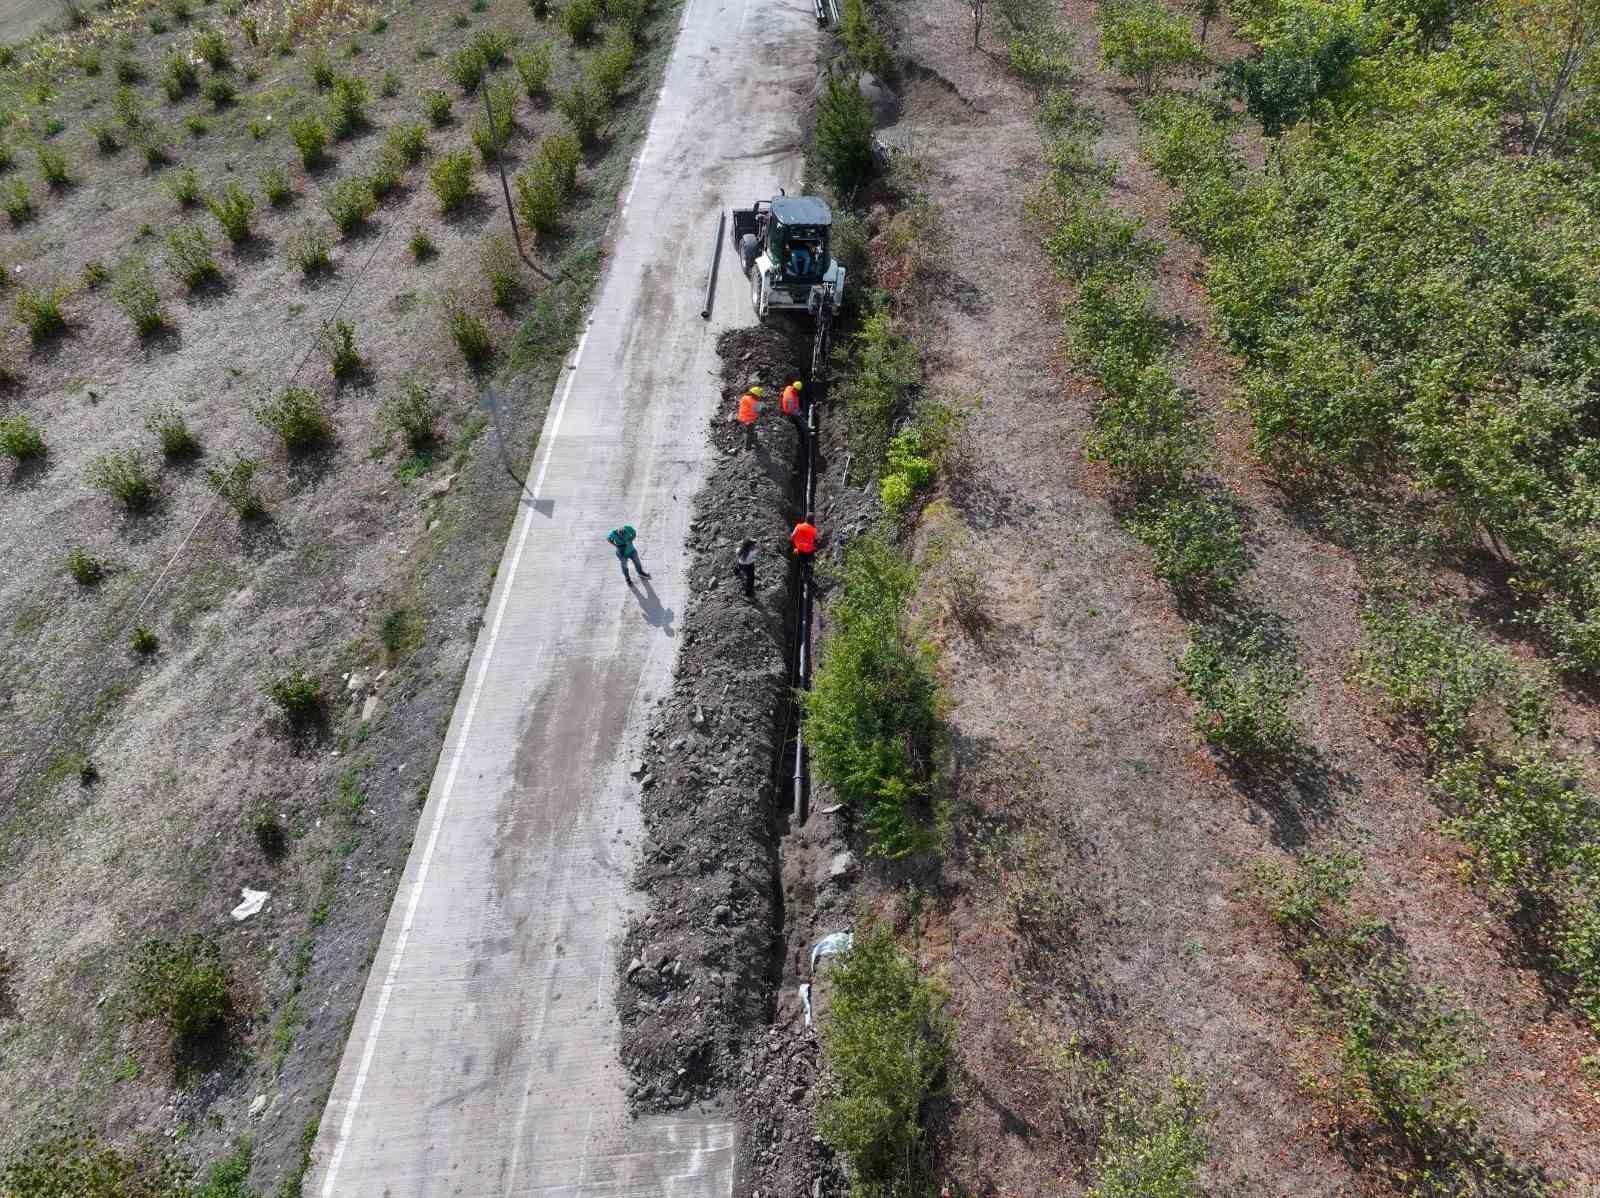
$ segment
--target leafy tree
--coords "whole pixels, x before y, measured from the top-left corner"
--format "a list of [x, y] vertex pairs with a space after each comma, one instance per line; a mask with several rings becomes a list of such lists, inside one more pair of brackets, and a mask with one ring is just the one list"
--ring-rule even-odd
[[873, 146], [875, 124], [871, 108], [852, 81], [835, 74], [830, 76], [818, 106], [817, 152], [822, 171], [838, 197], [851, 197], [872, 175], [875, 165]]
[[1600, 85], [1600, 70], [1595, 70], [1594, 53], [1600, 42], [1600, 0], [1497, 0], [1495, 8], [1499, 20], [1498, 41], [1523, 103], [1539, 114], [1538, 124], [1528, 147], [1530, 155], [1536, 152], [1546, 136], [1583, 95]]
[[1166, 8], [1157, 0], [1115, 0], [1102, 6], [1098, 15], [1102, 56], [1106, 66], [1137, 81], [1143, 96], [1150, 97], [1167, 77], [1196, 70], [1204, 64], [1205, 58], [1186, 21]]
[[1357, 28], [1343, 12], [1297, 5], [1287, 8], [1282, 25], [1258, 58], [1240, 58], [1228, 64], [1223, 75], [1226, 92], [1242, 100], [1268, 136], [1275, 137], [1305, 117], [1317, 101], [1336, 92], [1347, 76], [1350, 67], [1361, 51], [1363, 41]]
[[1188, 7], [1201, 21], [1200, 41], [1203, 46], [1206, 41], [1210, 23], [1222, 13], [1222, 0], [1189, 0]]

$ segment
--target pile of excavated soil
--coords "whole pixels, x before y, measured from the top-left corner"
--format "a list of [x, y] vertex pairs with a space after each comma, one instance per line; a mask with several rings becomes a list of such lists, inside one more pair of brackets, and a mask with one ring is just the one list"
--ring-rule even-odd
[[[803, 330], [775, 327], [731, 331], [721, 337], [722, 402], [709, 434], [722, 456], [697, 500], [689, 542], [691, 591], [672, 691], [655, 715], [643, 756], [635, 764], [647, 837], [637, 883], [648, 896], [648, 907], [630, 928], [621, 949], [617, 1005], [623, 1029], [621, 1056], [634, 1078], [629, 1097], [637, 1111], [676, 1109], [732, 1086], [747, 1039], [771, 1019], [779, 970], [778, 839], [790, 796], [778, 770], [789, 735], [794, 575], [787, 549], [801, 486], [800, 438], [776, 410], [777, 393], [809, 357]], [[742, 450], [743, 431], [730, 421], [742, 390], [757, 382], [769, 390], [755, 451]], [[747, 536], [760, 545], [755, 598], [746, 598], [733, 569], [737, 546]]]

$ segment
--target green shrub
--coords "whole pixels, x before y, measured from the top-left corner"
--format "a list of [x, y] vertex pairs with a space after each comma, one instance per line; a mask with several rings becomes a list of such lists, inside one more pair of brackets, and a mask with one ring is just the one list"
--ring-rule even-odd
[[193, 50], [215, 73], [229, 69], [231, 63], [227, 39], [219, 30], [205, 29], [196, 34], [193, 44]]
[[1378, 691], [1389, 711], [1419, 725], [1434, 753], [1445, 757], [1468, 749], [1484, 738], [1506, 733], [1519, 742], [1548, 734], [1554, 683], [1545, 670], [1522, 664], [1474, 628], [1454, 604], [1422, 608], [1380, 594], [1362, 612], [1366, 638], [1356, 657], [1357, 678]]
[[834, 73], [829, 76], [817, 107], [816, 152], [819, 168], [837, 196], [848, 201], [871, 176], [875, 168], [873, 149], [875, 123], [872, 111], [852, 80]]
[[170, 162], [171, 158], [163, 136], [159, 130], [151, 130], [143, 135], [140, 141], [140, 149], [145, 161], [147, 169], [154, 170]]
[[1304, 676], [1283, 651], [1270, 644], [1261, 629], [1238, 625], [1219, 625], [1195, 631], [1189, 648], [1176, 662], [1180, 684], [1196, 703], [1195, 731], [1211, 744], [1238, 758], [1268, 760], [1292, 755], [1303, 741], [1303, 728], [1289, 707], [1304, 689]]
[[325, 193], [324, 204], [337, 229], [344, 235], [348, 235], [362, 227], [376, 209], [376, 201], [370, 185], [366, 180], [358, 178], [347, 178], [341, 180]]
[[894, 420], [902, 414], [921, 378], [918, 350], [914, 342], [899, 332], [886, 308], [880, 308], [868, 314], [850, 343], [853, 370], [844, 393], [852, 450], [865, 476], [873, 475], [886, 458]]
[[590, 59], [586, 74], [607, 105], [614, 104], [621, 93], [636, 56], [636, 46], [632, 34], [622, 28], [612, 28], [607, 33], [602, 45]]
[[1115, 0], [1100, 7], [1098, 18], [1102, 58], [1107, 67], [1136, 80], [1143, 95], [1149, 97], [1169, 76], [1195, 72], [1204, 64], [1205, 58], [1186, 19], [1168, 9], [1157, 0]]
[[14, 311], [18, 320], [26, 327], [30, 341], [35, 346], [41, 345], [66, 332], [67, 322], [62, 303], [67, 293], [65, 288], [48, 289], [24, 287], [19, 292], [14, 304]]
[[134, 628], [130, 637], [130, 648], [136, 656], [146, 657], [153, 655], [159, 649], [159, 639], [155, 633], [147, 627], [140, 626]]
[[152, 410], [146, 417], [145, 426], [158, 440], [165, 458], [172, 460], [180, 460], [192, 458], [198, 455], [200, 448], [198, 439], [190, 428], [180, 408], [173, 403]]
[[1351, 66], [1362, 53], [1364, 37], [1359, 16], [1328, 10], [1285, 13], [1270, 44], [1264, 45], [1260, 55], [1241, 56], [1229, 63], [1221, 75], [1224, 92], [1243, 101], [1248, 112], [1260, 122], [1267, 137], [1276, 137], [1310, 113], [1318, 102], [1334, 97], [1348, 80]]
[[304, 277], [331, 270], [331, 239], [321, 227], [307, 224], [289, 236], [285, 242], [284, 254], [287, 261], [299, 269]]
[[335, 140], [343, 140], [366, 126], [368, 122], [366, 107], [368, 100], [366, 84], [361, 79], [350, 77], [341, 77], [334, 84], [327, 100], [327, 114], [326, 125]]
[[259, 180], [261, 190], [271, 206], [277, 208], [285, 207], [292, 202], [294, 195], [293, 189], [288, 175], [282, 166], [274, 164], [263, 171]]
[[1007, 40], [1006, 52], [1008, 65], [1026, 85], [1038, 92], [1068, 83], [1073, 76], [1072, 45], [1070, 40], [1060, 29], [1047, 25], [1040, 25], [1032, 28], [1013, 30]]
[[1192, 600], [1231, 590], [1245, 571], [1247, 562], [1244, 532], [1233, 504], [1207, 495], [1168, 495], [1140, 507], [1132, 522], [1133, 532], [1153, 550], [1156, 574], [1180, 595]]
[[514, 43], [514, 38], [504, 32], [493, 30], [484, 30], [474, 34], [468, 47], [476, 53], [488, 71], [497, 70], [506, 63]]
[[181, 52], [173, 51], [165, 61], [161, 81], [163, 89], [169, 101], [176, 103], [197, 89], [199, 80], [197, 65]]
[[423, 227], [415, 226], [407, 244], [409, 251], [412, 255], [414, 260], [420, 263], [436, 255], [437, 249], [431, 237]]
[[131, 136], [137, 135], [146, 128], [148, 121], [142, 102], [134, 88], [122, 87], [117, 89], [113, 99], [113, 107], [117, 120]]
[[323, 328], [321, 339], [324, 352], [329, 360], [334, 380], [344, 380], [354, 375], [361, 367], [361, 359], [355, 348], [353, 325], [342, 319], [337, 319]]
[[193, 115], [184, 120], [185, 127], [192, 137], [197, 139], [206, 135], [210, 128], [209, 123], [202, 117], [198, 115]]
[[552, 57], [549, 43], [540, 42], [527, 52], [517, 55], [513, 61], [529, 99], [536, 99], [547, 95], [552, 66]]
[[431, 185], [442, 213], [451, 213], [461, 208], [473, 192], [473, 160], [465, 150], [443, 154], [435, 163], [429, 175]]
[[131, 1148], [111, 1148], [87, 1133], [53, 1131], [14, 1151], [0, 1168], [0, 1192], [11, 1198], [160, 1198], [188, 1198], [192, 1176], [177, 1155], [162, 1154], [146, 1144]]
[[325, 161], [328, 131], [315, 115], [308, 115], [293, 122], [290, 126], [290, 134], [300, 154], [303, 167], [307, 170], [313, 170]]
[[114, 75], [119, 83], [130, 85], [139, 81], [143, 78], [143, 69], [138, 60], [127, 54], [117, 56], [114, 62]]
[[515, 96], [511, 82], [500, 80], [488, 85], [489, 116], [475, 118], [468, 133], [484, 164], [493, 163], [515, 133], [514, 116]]
[[1047, 186], [1029, 205], [1031, 215], [1045, 223], [1049, 230], [1043, 244], [1049, 260], [1058, 273], [1075, 283], [1095, 273], [1106, 279], [1143, 273], [1160, 256], [1160, 243], [1142, 235], [1143, 219], [1125, 214], [1107, 204], [1097, 190], [1086, 191], [1075, 180], [1067, 179], [1064, 186]]
[[509, 238], [502, 235], [493, 235], [485, 242], [481, 259], [482, 268], [489, 285], [492, 302], [500, 309], [509, 313], [523, 295], [523, 284], [519, 257]]
[[292, 726], [303, 727], [322, 721], [325, 713], [325, 703], [320, 682], [298, 669], [269, 681], [265, 689], [267, 696]]
[[840, 13], [841, 18], [840, 31], [841, 37], [852, 58], [861, 69], [883, 78], [894, 76], [895, 65], [889, 46], [879, 30], [867, 0], [843, 0]]
[[41, 144], [35, 149], [40, 175], [52, 189], [63, 189], [72, 182], [64, 154], [50, 147]]
[[188, 24], [192, 17], [192, 8], [188, 0], [168, 0], [163, 6], [171, 17], [179, 24]]
[[98, 77], [103, 69], [99, 51], [92, 47], [86, 47], [78, 54], [77, 63], [88, 77]]
[[380, 95], [385, 98], [392, 98], [398, 95], [401, 89], [401, 82], [400, 77], [394, 70], [386, 70], [382, 76], [380, 86]]
[[890, 441], [886, 456], [886, 468], [880, 484], [880, 501], [886, 514], [891, 520], [899, 518], [918, 491], [932, 481], [935, 473], [934, 463], [929, 457], [923, 456], [922, 437], [914, 426], [899, 433]]
[[207, 201], [207, 206], [233, 244], [238, 245], [248, 240], [251, 235], [251, 220], [255, 207], [255, 199], [236, 182], [229, 184], [221, 194], [210, 197]]
[[566, 0], [558, 12], [558, 22], [571, 41], [577, 43], [590, 40], [599, 21], [599, 8], [594, 0]]
[[442, 413], [442, 406], [427, 386], [409, 379], [401, 393], [386, 400], [380, 410], [380, 425], [385, 431], [399, 434], [413, 453], [423, 453], [437, 440], [437, 425]]
[[104, 562], [87, 551], [84, 547], [76, 546], [69, 551], [66, 560], [66, 567], [70, 576], [81, 586], [92, 586], [104, 578], [106, 571]]
[[7, 416], [0, 416], [0, 450], [17, 462], [39, 459], [45, 455], [46, 445], [42, 433], [25, 412]]
[[1202, 1086], [1179, 1072], [1169, 1077], [1170, 1094], [1145, 1095], [1131, 1084], [1121, 1087], [1109, 1101], [1104, 1130], [1095, 1163], [1099, 1178], [1087, 1198], [1201, 1198], [1200, 1169], [1210, 1152]]
[[290, 386], [274, 398], [265, 400], [256, 406], [255, 414], [258, 422], [278, 436], [289, 453], [298, 453], [326, 444], [332, 439], [334, 428], [332, 419], [322, 400], [309, 388]]
[[339, 77], [336, 69], [322, 48], [313, 50], [307, 62], [308, 73], [318, 91], [322, 91], [332, 86]]
[[151, 475], [143, 457], [137, 450], [125, 449], [109, 451], [93, 459], [88, 466], [87, 478], [91, 486], [112, 498], [119, 500], [129, 512], [142, 512], [154, 503], [158, 493], [155, 479]]
[[122, 147], [115, 129], [108, 125], [100, 124], [92, 127], [91, 132], [94, 138], [98, 151], [103, 155], [111, 155], [117, 153]]
[[440, 89], [429, 89], [423, 96], [424, 104], [431, 122], [436, 128], [445, 126], [450, 122], [452, 101], [447, 93]]
[[385, 140], [384, 149], [395, 156], [400, 163], [407, 167], [416, 165], [428, 151], [427, 133], [421, 124], [413, 123], [405, 123], [392, 127]]
[[208, 80], [203, 90], [204, 97], [212, 103], [215, 109], [221, 111], [234, 103], [237, 97], [237, 90], [231, 79], [224, 76], [215, 76]]
[[147, 262], [140, 256], [128, 260], [119, 267], [112, 291], [113, 299], [133, 324], [139, 338], [149, 337], [160, 331], [168, 323], [168, 317]]
[[872, 537], [853, 543], [844, 561], [842, 593], [834, 602], [835, 628], [827, 643], [811, 691], [802, 694], [806, 737], [812, 750], [817, 775], [833, 787], [841, 799], [862, 811], [873, 853], [890, 859], [931, 848], [934, 836], [927, 819], [934, 773], [933, 755], [942, 736], [939, 695], [929, 650], [916, 646], [904, 629], [904, 610], [916, 584], [913, 570], [890, 546]]
[[266, 512], [264, 502], [252, 485], [259, 466], [255, 459], [236, 451], [226, 464], [207, 466], [203, 476], [206, 486], [228, 504], [241, 519], [249, 520], [258, 518]]
[[828, 1011], [820, 1032], [825, 1078], [816, 1110], [818, 1131], [826, 1142], [849, 1161], [856, 1191], [862, 1194], [917, 1195], [932, 1187], [921, 1115], [924, 1104], [933, 1095], [951, 1058], [953, 1030], [945, 1010], [946, 994], [935, 982], [921, 978], [916, 962], [897, 946], [889, 929], [880, 925], [862, 930], [831, 972]]
[[587, 145], [595, 141], [608, 116], [608, 110], [603, 98], [594, 86], [589, 81], [579, 80], [555, 97], [555, 106], [569, 124], [574, 135], [580, 144]]
[[157, 1019], [180, 1046], [190, 1045], [219, 1032], [230, 1014], [229, 979], [217, 943], [196, 933], [179, 942], [163, 939], [146, 940], [132, 960], [131, 985], [134, 1011], [145, 1017]]
[[475, 368], [485, 365], [494, 355], [493, 340], [487, 323], [476, 306], [459, 292], [450, 290], [440, 299], [446, 328], [452, 340], [468, 365]]
[[1132, 376], [1131, 384], [1111, 391], [1095, 409], [1093, 428], [1085, 441], [1085, 457], [1105, 464], [1117, 480], [1144, 495], [1182, 485], [1187, 475], [1201, 463], [1206, 430], [1189, 396], [1178, 388], [1168, 367], [1149, 364]]
[[35, 208], [30, 189], [24, 180], [18, 179], [10, 182], [6, 187], [0, 199], [13, 226], [19, 226], [33, 219], [35, 215]]
[[187, 165], [170, 178], [167, 184], [167, 189], [182, 209], [198, 204], [201, 198], [201, 186], [197, 171], [192, 165]]
[[166, 234], [165, 261], [170, 271], [190, 291], [219, 276], [220, 272], [213, 249], [203, 230], [196, 224], [184, 224], [174, 228]]
[[486, 65], [480, 53], [470, 46], [450, 55], [446, 64], [446, 76], [465, 94], [469, 95], [474, 92], [481, 82], [487, 70]]
[[565, 197], [555, 172], [536, 163], [533, 167], [521, 172], [515, 177], [518, 211], [524, 222], [540, 235], [552, 235], [559, 227]]

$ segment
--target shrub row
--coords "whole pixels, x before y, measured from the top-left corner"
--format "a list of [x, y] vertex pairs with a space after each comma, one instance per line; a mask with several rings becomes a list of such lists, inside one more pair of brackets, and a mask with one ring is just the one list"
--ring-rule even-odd
[[933, 784], [936, 776], [935, 756], [943, 737], [940, 696], [929, 648], [916, 643], [904, 624], [904, 611], [915, 584], [915, 571], [890, 545], [872, 536], [857, 540], [846, 553], [838, 591], [830, 609], [834, 622], [811, 690], [802, 694], [806, 735], [818, 776], [834, 788], [842, 800], [858, 810], [869, 833], [873, 852], [888, 859], [928, 849], [934, 842]]

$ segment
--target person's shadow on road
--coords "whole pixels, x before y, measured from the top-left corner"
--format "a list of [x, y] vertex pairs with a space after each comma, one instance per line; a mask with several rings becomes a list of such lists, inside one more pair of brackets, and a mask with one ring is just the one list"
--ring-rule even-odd
[[648, 580], [642, 580], [630, 588], [648, 624], [661, 629], [668, 638], [676, 636], [673, 627], [674, 613], [672, 609], [663, 607]]

